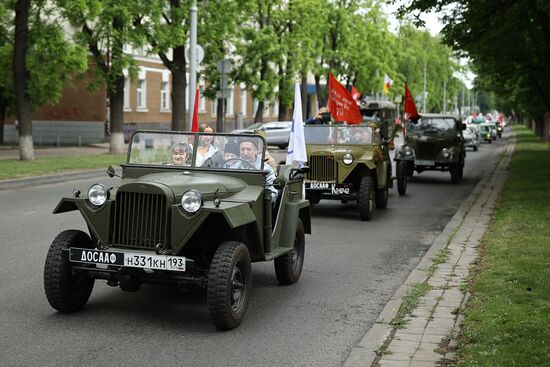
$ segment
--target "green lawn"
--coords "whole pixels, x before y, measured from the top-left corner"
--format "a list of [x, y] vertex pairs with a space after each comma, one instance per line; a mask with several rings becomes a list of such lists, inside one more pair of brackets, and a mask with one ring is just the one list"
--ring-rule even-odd
[[510, 166], [510, 175], [496, 210], [492, 224], [483, 241], [481, 249], [482, 255], [470, 287], [472, 296], [466, 309], [466, 317], [459, 352], [461, 366], [550, 366], [550, 145], [541, 143], [528, 129], [521, 126], [514, 126], [518, 141]]
[[32, 161], [8, 160], [0, 160], [0, 180], [42, 175], [81, 170], [106, 168], [110, 165], [118, 165], [126, 161], [126, 154], [110, 155], [112, 154], [95, 154], [91, 155], [48, 157], [37, 158]]

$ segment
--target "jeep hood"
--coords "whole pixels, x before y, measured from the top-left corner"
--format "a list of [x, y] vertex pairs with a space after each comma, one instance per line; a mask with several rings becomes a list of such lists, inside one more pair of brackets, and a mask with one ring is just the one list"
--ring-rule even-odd
[[220, 198], [231, 196], [245, 189], [248, 185], [241, 180], [236, 178], [218, 174], [213, 174], [198, 172], [189, 172], [185, 174], [182, 172], [176, 172], [172, 173], [156, 173], [143, 176], [138, 179], [127, 184], [122, 184], [118, 190], [124, 190], [125, 186], [134, 186], [137, 184], [150, 184], [156, 186], [164, 186], [171, 190], [175, 196], [180, 196], [186, 191], [192, 189], [198, 190], [205, 195], [212, 194], [217, 191]]

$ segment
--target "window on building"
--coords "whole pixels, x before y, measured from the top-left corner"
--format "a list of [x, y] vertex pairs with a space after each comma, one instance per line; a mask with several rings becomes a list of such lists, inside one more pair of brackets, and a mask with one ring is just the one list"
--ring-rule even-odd
[[161, 85], [161, 110], [169, 110], [169, 93], [168, 88], [169, 83], [167, 82], [162, 82]]
[[137, 109], [145, 109], [147, 108], [146, 99], [147, 95], [146, 94], [146, 80], [144, 79], [139, 79], [137, 82]]
[[130, 78], [127, 76], [125, 76], [124, 87], [124, 109], [128, 110], [131, 108], [130, 103]]
[[226, 107], [225, 112], [226, 116], [232, 116], [234, 113], [234, 89], [231, 89], [231, 90], [227, 99], [226, 100]]
[[245, 87], [241, 86], [240, 99], [240, 112], [241, 112], [243, 117], [247, 116], [246, 115], [247, 109], [247, 91], [243, 88]]

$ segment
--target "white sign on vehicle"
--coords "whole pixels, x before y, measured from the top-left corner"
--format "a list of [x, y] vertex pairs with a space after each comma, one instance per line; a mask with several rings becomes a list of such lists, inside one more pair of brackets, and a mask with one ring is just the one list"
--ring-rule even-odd
[[417, 165], [430, 166], [434, 166], [435, 164], [435, 162], [434, 161], [426, 160], [416, 160], [415, 163]]

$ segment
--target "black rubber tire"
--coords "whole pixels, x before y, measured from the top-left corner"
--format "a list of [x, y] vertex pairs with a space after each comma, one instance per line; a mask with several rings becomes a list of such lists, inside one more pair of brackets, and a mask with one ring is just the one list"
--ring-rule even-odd
[[294, 250], [290, 253], [280, 256], [274, 260], [275, 273], [278, 281], [283, 285], [288, 285], [298, 282], [302, 272], [305, 252], [305, 233], [302, 221], [298, 218], [294, 243]]
[[396, 168], [397, 172], [397, 179], [398, 193], [402, 196], [406, 194], [407, 184], [408, 179], [407, 178], [407, 163], [402, 161], [399, 161]]
[[[246, 245], [237, 241], [229, 241], [221, 244], [217, 249], [212, 260], [208, 277], [207, 294], [207, 301], [208, 309], [213, 323], [219, 330], [230, 330], [240, 325], [246, 313], [249, 302], [252, 283], [251, 272], [251, 259]], [[234, 299], [234, 294], [238, 294], [238, 300]]]
[[93, 248], [92, 242], [89, 236], [84, 232], [77, 230], [66, 230], [57, 235], [50, 246], [46, 259], [44, 271], [44, 287], [46, 296], [49, 303], [53, 308], [61, 312], [68, 313], [82, 309], [88, 300], [93, 289], [94, 283], [94, 279], [82, 273], [73, 274], [69, 260], [63, 259], [62, 250], [72, 247], [87, 248]]
[[473, 146], [473, 151], [478, 151], [478, 146]]
[[362, 221], [368, 221], [372, 218], [374, 206], [374, 186], [373, 182], [372, 177], [368, 176], [364, 176], [361, 180], [358, 195], [359, 214]]
[[311, 205], [318, 204], [320, 201], [321, 200], [320, 195], [312, 195], [307, 197]]
[[460, 173], [461, 165], [459, 164], [454, 164], [454, 165], [450, 167], [451, 181], [454, 184], [458, 183], [460, 180]]

